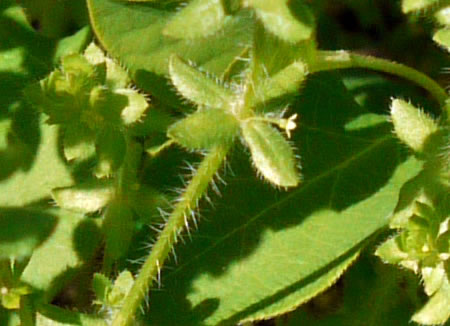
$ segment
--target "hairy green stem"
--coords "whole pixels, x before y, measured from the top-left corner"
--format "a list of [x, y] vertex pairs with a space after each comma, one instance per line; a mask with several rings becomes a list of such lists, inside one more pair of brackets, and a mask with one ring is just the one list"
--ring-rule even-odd
[[414, 69], [399, 63], [393, 62], [385, 59], [362, 55], [357, 54], [342, 50], [340, 51], [320, 51], [317, 60], [313, 65], [309, 67], [311, 73], [329, 70], [353, 68], [362, 68], [369, 69], [386, 73], [401, 77], [410, 81], [420, 86], [429, 92], [437, 101], [442, 108], [448, 96], [446, 90], [428, 76]]
[[114, 320], [111, 326], [128, 326], [132, 324], [136, 311], [144, 298], [148, 294], [149, 288], [154, 280], [157, 279], [165, 260], [175, 244], [180, 233], [189, 221], [191, 211], [197, 207], [199, 201], [204, 194], [209, 184], [222, 164], [229, 150], [228, 146], [219, 145], [215, 147], [206, 155], [182, 196], [177, 203], [164, 228], [160, 234], [157, 241], [151, 251], [125, 300], [124, 304]]

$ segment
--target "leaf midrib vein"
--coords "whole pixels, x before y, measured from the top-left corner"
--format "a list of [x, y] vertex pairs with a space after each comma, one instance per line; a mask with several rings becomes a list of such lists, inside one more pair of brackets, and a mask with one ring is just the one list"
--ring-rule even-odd
[[269, 211], [305, 191], [311, 186], [323, 179], [326, 178], [334, 173], [343, 169], [354, 161], [370, 152], [375, 148], [382, 145], [386, 142], [392, 139], [392, 135], [387, 135], [382, 137], [363, 150], [329, 170], [315, 177], [308, 183], [299, 188], [295, 191], [274, 203], [275, 204], [270, 205], [251, 218], [244, 224], [225, 235], [206, 249], [194, 256], [189, 261], [184, 264], [179, 266], [167, 275], [168, 278], [176, 274], [187, 266], [219, 245], [239, 231], [245, 228], [259, 218], [264, 215]]

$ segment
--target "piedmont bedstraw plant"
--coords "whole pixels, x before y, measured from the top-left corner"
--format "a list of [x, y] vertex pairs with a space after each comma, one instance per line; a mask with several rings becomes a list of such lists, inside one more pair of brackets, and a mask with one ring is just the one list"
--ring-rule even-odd
[[[449, 247], [450, 185], [450, 100], [447, 92], [433, 79], [411, 67], [384, 59], [345, 51], [322, 50], [327, 23], [328, 1], [193, 0], [186, 3], [175, 0], [91, 0], [68, 3], [50, 0], [21, 1], [22, 7], [10, 0], [0, 6], [0, 45], [0, 73], [6, 86], [0, 105], [6, 108], [1, 120], [0, 177], [0, 272], [0, 325], [116, 325], [220, 325], [253, 324], [272, 317], [277, 325], [356, 325], [354, 320], [389, 326], [409, 323], [409, 318], [422, 325], [444, 324], [450, 317]], [[437, 29], [432, 39], [448, 51], [448, 1], [403, 0], [403, 13], [417, 12], [434, 18]], [[427, 100], [419, 89], [370, 75], [336, 75], [328, 71], [360, 68], [397, 76], [429, 93]], [[375, 254], [385, 261], [410, 270], [421, 277], [425, 294], [420, 296], [412, 279], [371, 260], [373, 243], [378, 244]], [[356, 267], [344, 275], [343, 294], [322, 296], [354, 262]], [[381, 91], [373, 85], [382, 85], [381, 98], [393, 97], [388, 120], [387, 108], [372, 98]], [[179, 184], [177, 167], [185, 161], [190, 174]], [[69, 21], [79, 27], [89, 20], [89, 26], [67, 37]], [[369, 20], [373, 18], [364, 4], [353, 4]], [[335, 312], [316, 312], [319, 307], [339, 306]], [[423, 103], [424, 111], [411, 103]], [[46, 36], [32, 31], [30, 24]], [[302, 305], [313, 298], [312, 306]], [[203, 197], [213, 205], [204, 205]]]

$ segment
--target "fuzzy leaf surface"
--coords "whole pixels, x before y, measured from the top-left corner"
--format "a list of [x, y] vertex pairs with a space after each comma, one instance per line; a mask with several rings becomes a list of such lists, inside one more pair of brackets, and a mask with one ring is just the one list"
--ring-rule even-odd
[[169, 69], [171, 80], [173, 84], [181, 94], [182, 96], [196, 104], [201, 106], [205, 106], [217, 109], [222, 108], [228, 108], [234, 100], [233, 92], [223, 87], [218, 81], [208, 77], [197, 69], [189, 65], [177, 56], [172, 56], [169, 65]]
[[294, 187], [298, 185], [300, 178], [296, 167], [296, 163], [294, 153], [290, 145], [277, 129], [275, 129], [266, 122], [250, 120], [241, 123], [242, 134], [245, 141], [250, 150], [253, 164], [259, 173], [270, 182], [277, 186], [286, 187]]
[[[388, 217], [395, 207], [401, 185], [417, 173], [421, 165], [414, 159], [406, 157], [403, 149], [392, 136], [390, 125], [383, 120], [373, 119], [373, 114], [356, 104], [341, 82], [333, 76], [322, 74], [309, 79], [301, 98], [291, 107], [304, 122], [294, 134], [293, 140], [298, 147], [303, 158], [304, 185], [289, 192], [281, 193], [253, 179], [247, 156], [235, 153], [230, 163], [236, 177], [230, 180], [214, 210], [208, 210], [198, 230], [193, 233], [192, 240], [176, 248], [177, 260], [163, 275], [164, 291], [153, 291], [151, 311], [147, 318], [150, 325], [232, 325], [243, 320], [265, 319], [291, 310], [330, 286], [350, 264], [366, 240], [379, 230], [388, 226]], [[346, 128], [347, 123], [357, 120], [350, 130]]]
[[205, 149], [210, 148], [218, 144], [231, 143], [239, 132], [239, 124], [236, 118], [232, 115], [220, 109], [206, 109], [204, 110], [200, 110], [173, 124], [168, 130], [168, 136], [181, 145], [191, 150], [200, 149]]

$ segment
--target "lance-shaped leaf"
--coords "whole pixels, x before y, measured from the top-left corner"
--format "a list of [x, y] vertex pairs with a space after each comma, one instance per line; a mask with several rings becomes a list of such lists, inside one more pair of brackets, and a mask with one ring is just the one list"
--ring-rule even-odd
[[188, 4], [172, 17], [164, 28], [163, 33], [168, 36], [181, 39], [192, 39], [200, 37], [205, 37], [219, 31], [223, 26], [226, 13], [221, 0], [191, 0]]
[[207, 149], [217, 145], [231, 143], [239, 132], [239, 124], [236, 118], [232, 115], [221, 109], [200, 109], [200, 110], [173, 124], [168, 130], [168, 136], [179, 144], [191, 150], [202, 149]]
[[244, 3], [245, 6], [254, 8], [257, 16], [263, 23], [266, 29], [285, 41], [294, 43], [308, 39], [312, 36], [314, 29], [314, 17], [310, 9], [301, 1], [295, 1], [295, 7], [296, 17], [289, 7], [289, 0], [283, 0], [270, 1], [264, 0], [245, 0]]
[[302, 61], [296, 61], [289, 65], [280, 71], [270, 78], [266, 79], [263, 84], [261, 91], [259, 92], [265, 101], [271, 100], [284, 95], [295, 93], [299, 88], [305, 79], [307, 74], [307, 67]]
[[97, 212], [107, 205], [114, 195], [114, 189], [112, 184], [109, 180], [105, 181], [97, 180], [80, 184], [70, 187], [56, 188], [52, 190], [52, 196], [59, 207], [81, 213], [90, 213]]
[[250, 150], [253, 163], [260, 174], [270, 182], [277, 186], [284, 187], [296, 187], [300, 181], [300, 177], [298, 171], [295, 157], [292, 148], [279, 131], [275, 129], [266, 122], [249, 119], [241, 123], [242, 134], [244, 139]]
[[170, 59], [169, 67], [170, 77], [174, 86], [181, 95], [195, 104], [201, 106], [205, 106], [213, 108], [229, 108], [234, 101], [234, 94], [228, 89], [217, 79], [211, 78], [204, 73], [186, 63], [177, 56], [173, 55]]
[[425, 144], [429, 137], [438, 130], [438, 126], [436, 122], [424, 112], [416, 108], [411, 104], [399, 99], [395, 99], [392, 103], [391, 108], [391, 116], [395, 132], [398, 138], [416, 152], [423, 152]]

